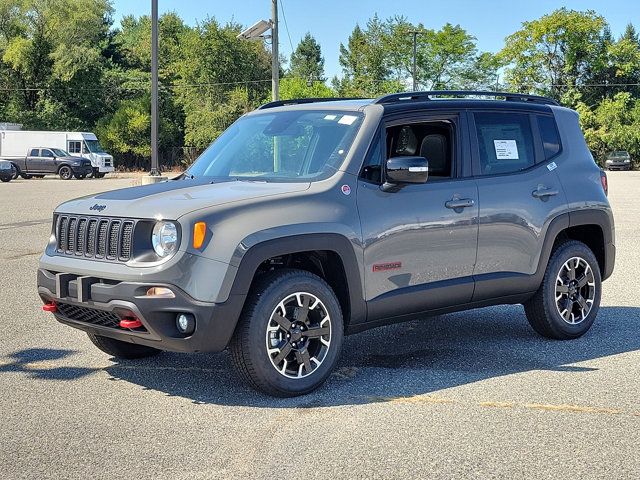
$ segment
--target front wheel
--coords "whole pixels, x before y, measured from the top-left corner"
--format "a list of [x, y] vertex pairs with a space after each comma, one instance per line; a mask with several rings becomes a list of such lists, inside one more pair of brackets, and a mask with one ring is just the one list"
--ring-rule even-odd
[[307, 271], [284, 269], [267, 274], [259, 280], [249, 295], [239, 323], [230, 345], [233, 363], [240, 375], [250, 386], [267, 394], [282, 397], [290, 397], [309, 393], [320, 386], [328, 377], [337, 363], [341, 350], [343, 338], [343, 318], [340, 305], [331, 287], [319, 277]]
[[74, 174], [74, 177], [77, 179], [81, 180], [85, 178], [87, 176], [84, 174]]
[[69, 180], [73, 177], [73, 173], [70, 167], [65, 165], [61, 167], [60, 168], [58, 172], [61, 179], [65, 180]]
[[592, 251], [582, 242], [570, 240], [557, 247], [548, 263], [542, 284], [532, 298], [524, 305], [527, 318], [533, 329], [541, 335], [549, 338], [562, 340], [578, 338], [586, 333], [594, 322], [598, 312], [601, 298], [601, 275], [598, 263]]
[[0, 179], [1, 181], [5, 183], [9, 182], [12, 178], [13, 177], [8, 177], [6, 178], [4, 177]]
[[94, 172], [93, 177], [97, 179], [105, 178], [103, 177], [107, 174], [104, 172]]
[[153, 356], [159, 354], [161, 350], [146, 346], [125, 342], [108, 337], [103, 336], [90, 333], [87, 333], [88, 337], [95, 346], [102, 351], [116, 358], [123, 359], [135, 359]]

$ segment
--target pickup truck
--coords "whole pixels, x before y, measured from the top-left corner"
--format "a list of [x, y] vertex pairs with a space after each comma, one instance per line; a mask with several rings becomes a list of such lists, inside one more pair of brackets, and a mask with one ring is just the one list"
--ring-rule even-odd
[[58, 174], [62, 180], [68, 180], [74, 177], [77, 179], [83, 179], [92, 173], [92, 168], [91, 161], [78, 156], [72, 156], [67, 152], [58, 148], [39, 147], [30, 149], [26, 157], [11, 160], [16, 169], [16, 176], [20, 176], [25, 179], [29, 179], [33, 177], [41, 178], [48, 174]]

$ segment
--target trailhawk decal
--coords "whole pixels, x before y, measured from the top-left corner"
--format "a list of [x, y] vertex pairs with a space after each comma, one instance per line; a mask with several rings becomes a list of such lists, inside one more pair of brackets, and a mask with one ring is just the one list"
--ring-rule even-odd
[[373, 272], [377, 272], [393, 270], [400, 269], [402, 268], [402, 263], [400, 262], [389, 262], [391, 263], [375, 264], [373, 266]]

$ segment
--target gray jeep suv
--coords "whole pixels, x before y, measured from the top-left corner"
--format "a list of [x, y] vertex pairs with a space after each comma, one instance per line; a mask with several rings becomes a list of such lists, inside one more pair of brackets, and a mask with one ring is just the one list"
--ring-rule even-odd
[[215, 352], [229, 347], [236, 369], [251, 386], [274, 396], [306, 394], [323, 383], [338, 362], [344, 335], [389, 323], [496, 304], [524, 304], [527, 319], [538, 334], [554, 339], [576, 339], [588, 330], [598, 314], [602, 281], [611, 275], [615, 257], [613, 216], [606, 195], [606, 175], [594, 163], [579, 127], [577, 114], [544, 97], [492, 92], [421, 92], [389, 95], [375, 100], [299, 100], [272, 102], [241, 118], [223, 133], [183, 175], [169, 182], [107, 192], [66, 202], [55, 210], [50, 241], [39, 263], [38, 291], [47, 310], [63, 323], [84, 330], [96, 347], [117, 358], [140, 358], [166, 350], [185, 352]]

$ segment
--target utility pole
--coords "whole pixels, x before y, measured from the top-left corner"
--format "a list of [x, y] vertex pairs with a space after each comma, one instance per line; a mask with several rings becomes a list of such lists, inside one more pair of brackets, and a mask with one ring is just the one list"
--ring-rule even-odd
[[151, 79], [152, 83], [151, 88], [151, 167], [150, 176], [159, 176], [158, 147], [158, 42], [158, 0], [152, 0], [152, 27], [151, 70]]
[[413, 30], [409, 32], [413, 37], [413, 47], [412, 70], [412, 74], [413, 84], [412, 89], [414, 92], [418, 90], [417, 77], [417, 36], [420, 32], [416, 30]]
[[279, 60], [278, 37], [278, 0], [272, 0], [272, 20], [271, 18], [272, 26], [271, 36], [272, 44], [272, 100], [275, 101], [279, 99]]
[[158, 0], [151, 0], [152, 41], [151, 50], [151, 167], [149, 175], [142, 177], [142, 184], [148, 184], [166, 181], [167, 177], [161, 176], [159, 168], [158, 147], [158, 42]]

